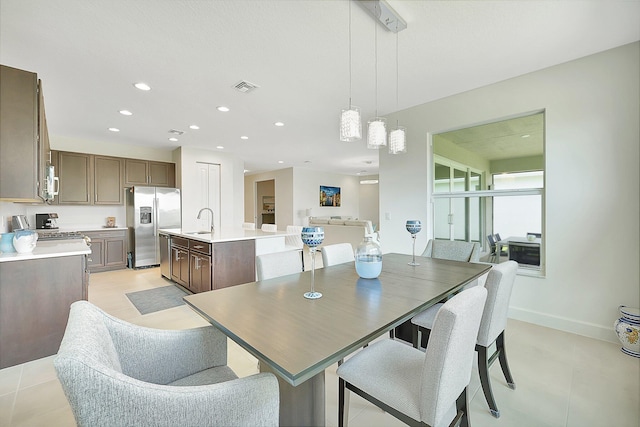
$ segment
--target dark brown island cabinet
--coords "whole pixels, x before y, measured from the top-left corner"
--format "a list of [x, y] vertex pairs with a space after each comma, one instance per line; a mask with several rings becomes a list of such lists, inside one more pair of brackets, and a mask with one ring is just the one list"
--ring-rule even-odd
[[199, 240], [176, 236], [171, 236], [170, 260], [171, 268], [171, 280], [194, 293], [204, 292], [255, 281], [255, 240], [238, 240], [212, 243]]

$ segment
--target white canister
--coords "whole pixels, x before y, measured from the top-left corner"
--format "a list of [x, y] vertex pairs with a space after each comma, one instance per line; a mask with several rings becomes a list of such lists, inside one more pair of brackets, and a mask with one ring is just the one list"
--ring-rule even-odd
[[13, 245], [15, 249], [18, 253], [30, 253], [35, 249], [38, 238], [38, 233], [34, 231], [30, 230], [17, 230], [13, 238]]

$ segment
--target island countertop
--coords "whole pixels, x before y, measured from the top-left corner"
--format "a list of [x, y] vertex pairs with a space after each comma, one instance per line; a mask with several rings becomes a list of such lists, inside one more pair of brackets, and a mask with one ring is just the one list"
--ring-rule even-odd
[[232, 241], [265, 239], [270, 238], [279, 237], [281, 238], [289, 234], [283, 231], [271, 232], [265, 232], [261, 230], [248, 230], [240, 228], [228, 228], [216, 229], [213, 235], [210, 233], [202, 232], [184, 231], [179, 228], [174, 229], [160, 229], [159, 232], [175, 236], [202, 241], [209, 243], [228, 242]]
[[34, 250], [29, 253], [25, 253], [9, 252], [0, 254], [0, 262], [19, 261], [47, 258], [72, 256], [77, 255], [90, 254], [91, 250], [84, 239], [72, 239], [70, 240], [38, 241]]

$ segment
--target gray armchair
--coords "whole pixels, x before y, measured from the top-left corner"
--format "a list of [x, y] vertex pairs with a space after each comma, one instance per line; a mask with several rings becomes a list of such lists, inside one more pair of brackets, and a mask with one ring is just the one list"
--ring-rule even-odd
[[87, 301], [80, 301], [72, 304], [66, 331], [54, 363], [55, 369], [79, 426], [247, 426], [277, 426], [279, 421], [279, 396], [277, 379], [271, 374], [259, 374], [239, 379], [227, 365], [227, 337], [213, 326], [182, 330], [161, 330], [142, 327], [128, 323], [109, 315]]
[[440, 240], [430, 239], [426, 248], [422, 255], [422, 256], [450, 260], [470, 262], [478, 262], [480, 255], [480, 248], [478, 243], [459, 241]]

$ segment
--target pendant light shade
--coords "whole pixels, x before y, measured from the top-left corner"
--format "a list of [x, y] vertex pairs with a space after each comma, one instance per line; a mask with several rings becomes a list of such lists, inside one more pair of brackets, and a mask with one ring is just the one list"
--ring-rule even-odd
[[348, 108], [342, 109], [340, 119], [340, 141], [346, 142], [350, 142], [362, 139], [362, 126], [360, 110], [359, 108], [351, 104], [352, 65], [351, 44], [351, 1], [349, 1], [349, 104]]
[[367, 148], [372, 149], [378, 149], [382, 147], [387, 145], [386, 119], [381, 117], [376, 117], [368, 121]]
[[340, 140], [344, 142], [350, 142], [362, 139], [362, 126], [360, 110], [358, 107], [351, 105], [346, 109], [342, 109], [340, 123]]
[[389, 154], [395, 154], [406, 153], [406, 133], [404, 127], [397, 126], [397, 128], [391, 131], [389, 135]]

